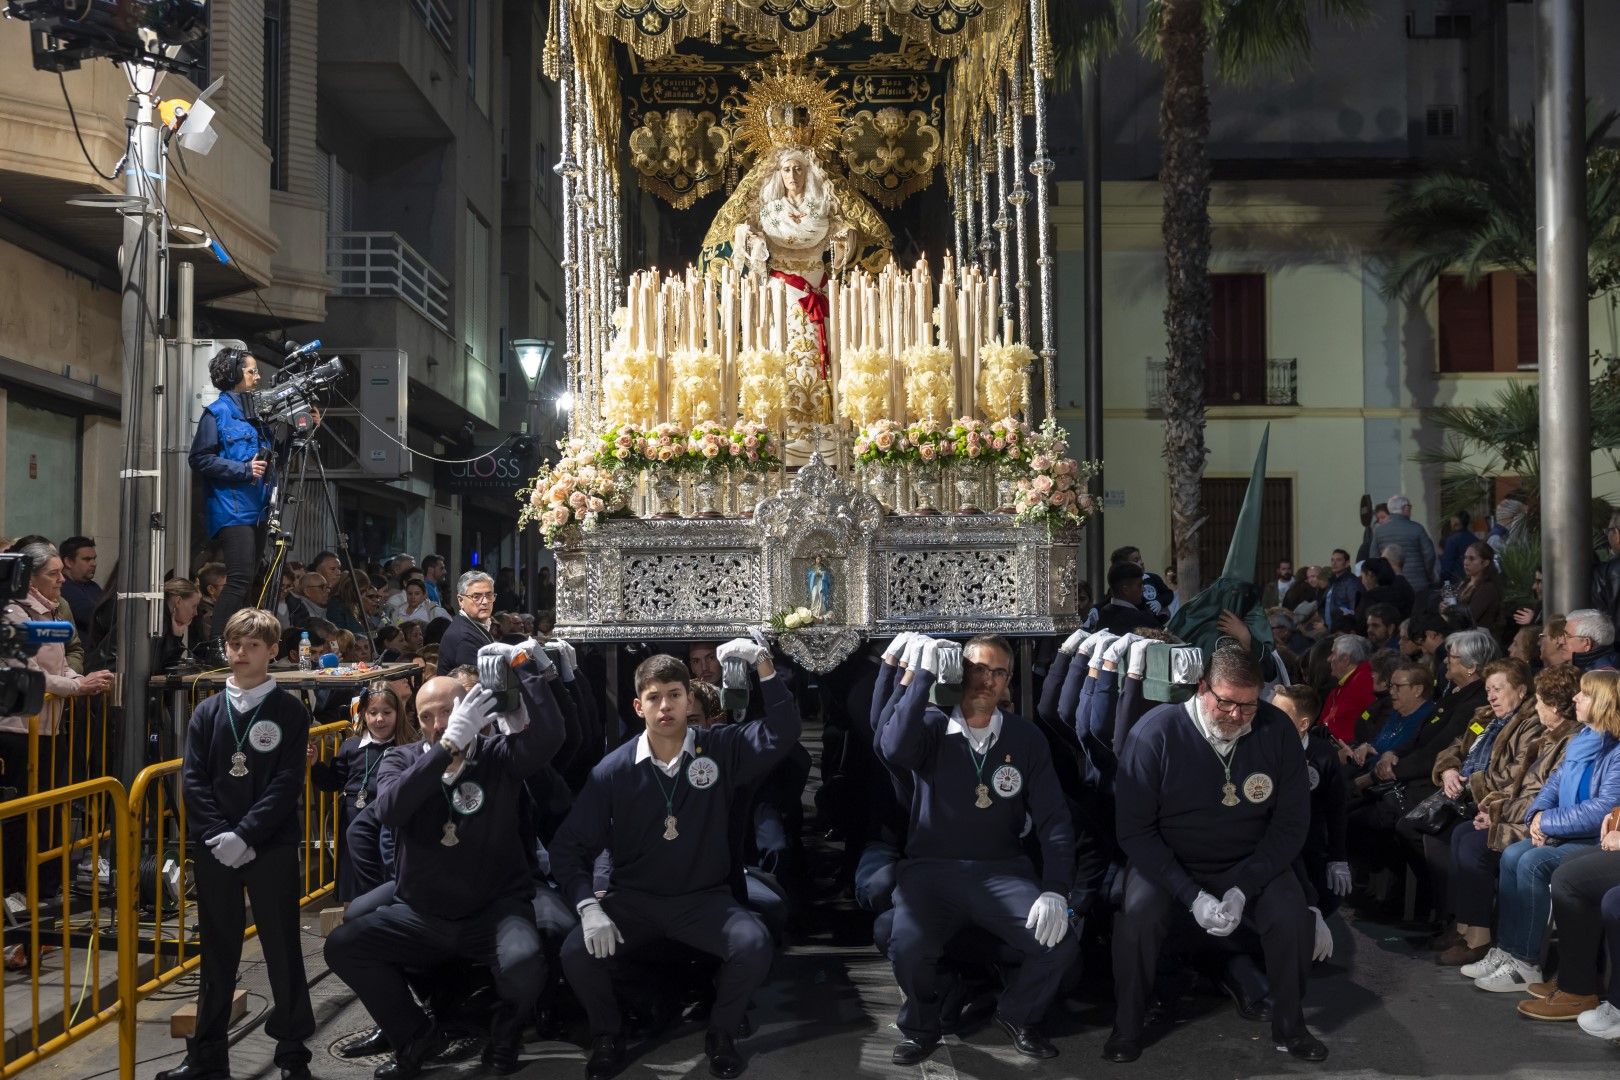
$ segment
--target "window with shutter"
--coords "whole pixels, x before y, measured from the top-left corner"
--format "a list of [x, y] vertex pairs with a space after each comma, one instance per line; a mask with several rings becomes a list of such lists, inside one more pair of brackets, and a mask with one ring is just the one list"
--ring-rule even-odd
[[1438, 308], [1439, 312], [1438, 347], [1439, 370], [1446, 373], [1485, 372], [1493, 370], [1491, 290], [1486, 282], [1469, 287], [1460, 275], [1441, 275], [1438, 286]]
[[[1205, 581], [1212, 581], [1221, 573], [1249, 482], [1248, 477], [1206, 478], [1201, 481], [1201, 508], [1207, 517], [1198, 537], [1201, 570]], [[1262, 500], [1261, 533], [1257, 550], [1256, 581], [1265, 582], [1267, 574], [1279, 561], [1291, 557], [1294, 547], [1293, 499], [1292, 478], [1265, 478]]]
[[1206, 366], [1206, 402], [1211, 405], [1266, 404], [1266, 279], [1264, 274], [1211, 274], [1211, 334]]
[[465, 264], [462, 282], [462, 302], [464, 351], [468, 359], [484, 364], [489, 362], [488, 326], [490, 233], [489, 225], [469, 206], [466, 211]]

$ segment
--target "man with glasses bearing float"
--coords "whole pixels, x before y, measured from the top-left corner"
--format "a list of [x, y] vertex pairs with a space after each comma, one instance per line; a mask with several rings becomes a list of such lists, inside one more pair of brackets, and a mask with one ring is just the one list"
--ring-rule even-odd
[[[907, 643], [908, 686], [876, 738], [879, 752], [889, 770], [909, 781], [909, 828], [894, 897], [895, 915], [888, 953], [906, 999], [897, 1018], [903, 1038], [892, 1054], [896, 1065], [915, 1065], [931, 1055], [944, 1035], [940, 1011], [946, 985], [939, 968], [949, 940], [968, 926], [982, 927], [1024, 956], [1000, 997], [995, 1019], [1022, 1055], [1046, 1059], [1058, 1053], [1038, 1027], [1079, 947], [1070, 931], [1069, 893], [1075, 877], [1075, 828], [1043, 735], [1033, 722], [1001, 709], [1014, 664], [1010, 645], [1000, 636], [976, 636], [964, 647], [920, 636]], [[948, 710], [929, 703], [931, 689], [960, 681], [961, 702]], [[1027, 820], [1033, 823], [1041, 854], [1040, 874], [1022, 849]]]
[[468, 571], [460, 576], [457, 585], [457, 601], [459, 610], [441, 639], [436, 673], [444, 676], [462, 664], [475, 664], [479, 649], [498, 640], [492, 621], [494, 609], [495, 588], [492, 576], [480, 571]]
[[1260, 936], [1273, 1000], [1273, 1037], [1278, 1048], [1306, 1061], [1324, 1061], [1328, 1049], [1305, 1028], [1302, 1000], [1314, 943], [1315, 922], [1291, 865], [1302, 849], [1310, 822], [1310, 798], [1304, 754], [1294, 726], [1279, 709], [1260, 700], [1263, 680], [1258, 662], [1234, 643], [1215, 648], [1194, 696], [1184, 704], [1167, 703], [1154, 708], [1132, 729], [1121, 750], [1116, 785], [1118, 838], [1129, 860], [1122, 907], [1114, 925], [1115, 1026], [1103, 1050], [1106, 1059], [1123, 1064], [1139, 1057], [1147, 1008], [1161, 948], [1174, 920], [1184, 911], [1208, 934], [1223, 938], [1245, 924]]

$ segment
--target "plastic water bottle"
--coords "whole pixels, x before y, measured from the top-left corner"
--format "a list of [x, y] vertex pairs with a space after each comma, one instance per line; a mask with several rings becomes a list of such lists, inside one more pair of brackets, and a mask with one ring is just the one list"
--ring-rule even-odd
[[304, 632], [301, 636], [298, 652], [298, 665], [300, 670], [308, 671], [313, 669], [312, 646], [308, 632]]

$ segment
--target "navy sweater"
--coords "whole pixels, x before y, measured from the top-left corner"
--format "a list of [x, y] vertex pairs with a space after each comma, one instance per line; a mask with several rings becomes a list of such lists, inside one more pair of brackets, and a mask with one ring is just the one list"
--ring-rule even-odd
[[[964, 860], [1004, 860], [1022, 857], [1021, 835], [1026, 812], [1033, 822], [1042, 854], [1041, 889], [1067, 897], [1074, 880], [1074, 826], [1043, 735], [1033, 723], [1015, 714], [1004, 713], [1000, 735], [991, 747], [980, 779], [965, 736], [945, 733], [950, 717], [927, 701], [936, 676], [919, 670], [880, 734], [880, 753], [893, 769], [908, 771], [913, 777], [906, 849], [907, 857]], [[1003, 797], [995, 780], [997, 771], [1011, 765], [1023, 781], [1014, 795]], [[976, 807], [976, 788], [981, 782], [991, 788], [991, 808]]]
[[[474, 762], [467, 763], [450, 787], [441, 782], [452, 756], [440, 745], [420, 742], [389, 750], [378, 770], [375, 813], [378, 824], [395, 832], [398, 898], [420, 913], [453, 920], [473, 915], [499, 898], [533, 896], [530, 853], [525, 851], [518, 808], [526, 779], [543, 769], [563, 740], [563, 720], [554, 700], [531, 662], [519, 671], [529, 709], [529, 725], [517, 735], [480, 736]], [[446, 824], [455, 821], [458, 844], [446, 848], [441, 842]], [[452, 798], [461, 799], [461, 810], [453, 807]]]
[[[737, 791], [764, 778], [796, 745], [802, 728], [798, 708], [780, 676], [761, 681], [766, 716], [759, 720], [719, 727], [696, 736], [696, 759], [708, 758], [717, 774], [710, 785], [699, 789], [689, 782], [692, 759], [686, 758], [675, 778], [668, 778], [651, 760], [635, 763], [637, 740], [628, 741], [605, 756], [591, 774], [550, 844], [552, 874], [566, 897], [575, 906], [594, 896], [593, 867], [599, 854], [606, 851], [612, 865], [609, 887], [663, 896], [682, 896], [727, 886], [731, 868], [728, 820]], [[674, 787], [672, 811], [678, 820], [676, 840], [664, 840], [665, 792]]]
[[1289, 717], [1268, 703], [1261, 703], [1250, 732], [1238, 741], [1231, 758], [1231, 780], [1240, 794], [1237, 806], [1222, 805], [1225, 771], [1189, 712], [1189, 704], [1162, 704], [1148, 713], [1132, 730], [1122, 751], [1116, 782], [1116, 822], [1119, 841], [1132, 866], [1190, 907], [1201, 890], [1218, 897], [1235, 884], [1251, 900], [1280, 873], [1286, 872], [1303, 847], [1310, 822], [1310, 796], [1303, 747]]
[[[233, 830], [253, 849], [295, 844], [302, 837], [297, 812], [305, 781], [310, 713], [294, 696], [278, 688], [271, 690], [256, 711], [235, 719], [249, 775], [230, 777], [231, 758], [237, 750], [226, 693], [217, 693], [199, 704], [190, 717], [182, 767], [183, 793], [191, 837], [200, 842]], [[252, 736], [254, 726], [273, 723], [277, 739], [269, 748], [268, 728], [260, 728], [261, 737]]]

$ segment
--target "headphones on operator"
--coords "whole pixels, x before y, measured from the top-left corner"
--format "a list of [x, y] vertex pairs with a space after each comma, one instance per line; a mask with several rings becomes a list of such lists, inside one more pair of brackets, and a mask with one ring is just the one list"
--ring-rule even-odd
[[217, 352], [209, 362], [209, 375], [212, 385], [223, 393], [233, 391], [242, 380], [246, 362], [251, 354], [244, 350], [233, 348], [225, 348]]

